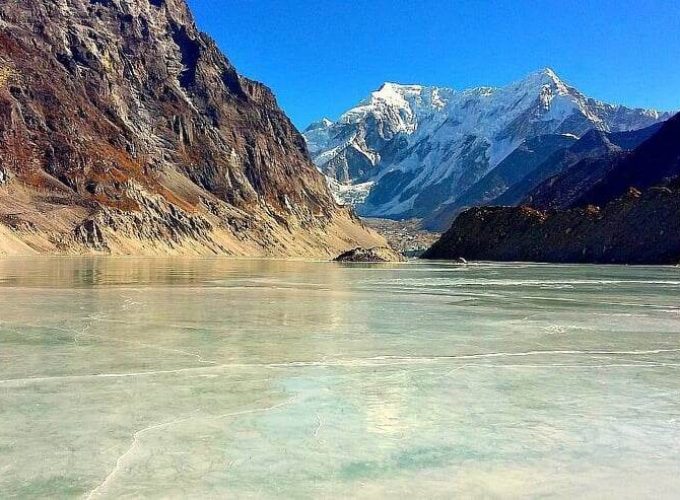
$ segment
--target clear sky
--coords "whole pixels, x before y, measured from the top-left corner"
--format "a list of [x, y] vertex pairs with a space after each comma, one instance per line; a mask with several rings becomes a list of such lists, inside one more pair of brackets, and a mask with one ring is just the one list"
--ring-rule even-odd
[[542, 67], [551, 67], [564, 80], [592, 97], [615, 103], [668, 110], [680, 110], [680, 0], [189, 0], [200, 28], [212, 36], [242, 74], [265, 83], [275, 91], [281, 105], [300, 129], [325, 115], [333, 119], [387, 81], [447, 86], [460, 89], [480, 85], [504, 85]]

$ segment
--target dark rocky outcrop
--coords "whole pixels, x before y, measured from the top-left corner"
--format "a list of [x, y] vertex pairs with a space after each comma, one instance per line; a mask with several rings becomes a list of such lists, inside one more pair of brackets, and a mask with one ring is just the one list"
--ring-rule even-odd
[[622, 195], [632, 187], [643, 190], [656, 185], [664, 185], [670, 180], [680, 175], [680, 114], [664, 124], [658, 124], [650, 128], [625, 134], [612, 134], [612, 139], [623, 137], [636, 148], [628, 151], [621, 149], [583, 160], [544, 182], [528, 194], [522, 204], [543, 209], [564, 209], [589, 205], [603, 206]]
[[599, 157], [584, 158], [565, 171], [544, 181], [531, 191], [520, 204], [546, 210], [551, 209], [565, 209], [572, 207], [585, 190], [599, 179], [606, 175], [609, 170], [626, 156], [626, 152], [616, 151], [606, 153]]
[[629, 155], [612, 167], [599, 179], [586, 189], [580, 197], [574, 201], [573, 206], [589, 204], [603, 205], [627, 191], [631, 185], [639, 189], [644, 189], [656, 185], [664, 184], [680, 175], [680, 113], [665, 123], [656, 133], [638, 147]]
[[460, 216], [449, 230], [422, 258], [451, 260], [461, 257], [471, 260], [553, 262], [564, 263], [649, 264], [677, 264], [680, 260], [680, 189], [653, 188], [644, 193], [634, 191], [601, 209], [593, 206], [563, 211], [543, 211], [525, 207], [493, 207], [473, 208]]
[[[599, 130], [591, 130], [578, 140], [574, 136], [554, 135], [541, 136], [527, 140], [488, 174], [454, 202], [445, 206], [433, 216], [426, 219], [424, 223], [426, 228], [443, 230], [449, 227], [455, 218], [468, 207], [485, 205], [512, 206], [526, 204], [543, 208], [563, 208], [569, 204], [564, 198], [571, 200], [569, 193], [578, 193], [587, 184], [604, 175], [610, 166], [650, 137], [660, 129], [661, 124], [655, 124], [644, 129], [624, 132], [606, 132]], [[581, 179], [572, 178], [569, 186], [559, 187], [563, 174], [573, 169], [582, 171]], [[555, 189], [561, 190], [562, 196], [556, 196]]]
[[262, 85], [240, 76], [210, 38], [198, 31], [184, 0], [34, 0], [0, 2], [0, 214], [24, 219], [33, 224], [39, 236], [14, 231], [14, 236], [37, 252], [105, 250], [115, 253], [197, 252], [269, 255], [330, 255], [359, 244], [376, 245], [384, 241], [363, 226], [351, 213], [336, 206], [324, 181], [309, 160], [303, 138], [280, 109], [271, 91]]
[[376, 247], [374, 248], [356, 248], [340, 255], [335, 260], [336, 262], [355, 263], [376, 263], [399, 262], [405, 261], [405, 258], [388, 247]]

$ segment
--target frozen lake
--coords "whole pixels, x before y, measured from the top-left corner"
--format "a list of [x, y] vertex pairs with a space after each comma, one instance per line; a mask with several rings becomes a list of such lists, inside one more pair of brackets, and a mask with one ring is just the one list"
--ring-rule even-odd
[[671, 498], [680, 496], [680, 268], [487, 264], [464, 267], [426, 263], [374, 266], [344, 266], [339, 264], [208, 259], [41, 258], [0, 260], [0, 497], [117, 498], [403, 498], [500, 497]]

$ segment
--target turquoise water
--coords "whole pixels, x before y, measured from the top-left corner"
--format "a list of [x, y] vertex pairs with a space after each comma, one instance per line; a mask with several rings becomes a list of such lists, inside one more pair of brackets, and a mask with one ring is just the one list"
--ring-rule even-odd
[[679, 268], [518, 265], [455, 265], [422, 263], [378, 266], [343, 266], [339, 264], [208, 259], [44, 259], [0, 259], [0, 497], [101, 498], [416, 498], [491, 497], [678, 498], [680, 491], [680, 272]]

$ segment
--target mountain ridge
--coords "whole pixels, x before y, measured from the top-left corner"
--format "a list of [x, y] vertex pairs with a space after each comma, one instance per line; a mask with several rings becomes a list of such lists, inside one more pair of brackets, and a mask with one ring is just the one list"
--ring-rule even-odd
[[453, 201], [486, 175], [526, 140], [545, 134], [570, 134], [579, 137], [594, 128], [610, 132], [638, 129], [668, 118], [671, 114], [608, 104], [588, 97], [564, 82], [550, 69], [543, 69], [505, 87], [478, 87], [459, 91], [448, 88], [386, 83], [355, 107], [347, 111], [336, 121], [304, 134], [315, 163], [320, 170], [343, 186], [343, 191], [353, 195], [351, 187], [356, 184], [366, 191], [366, 183], [371, 183], [369, 191], [359, 198], [358, 210], [364, 215], [396, 218], [429, 217], [443, 205]]
[[532, 193], [547, 181], [565, 172], [582, 161], [597, 160], [604, 157], [612, 157], [624, 152], [633, 150], [659, 130], [661, 124], [655, 124], [648, 127], [634, 131], [610, 133], [594, 129], [585, 134], [571, 146], [565, 150], [557, 151], [523, 178], [498, 197], [490, 202], [491, 205], [511, 206], [525, 203], [529, 204]]

